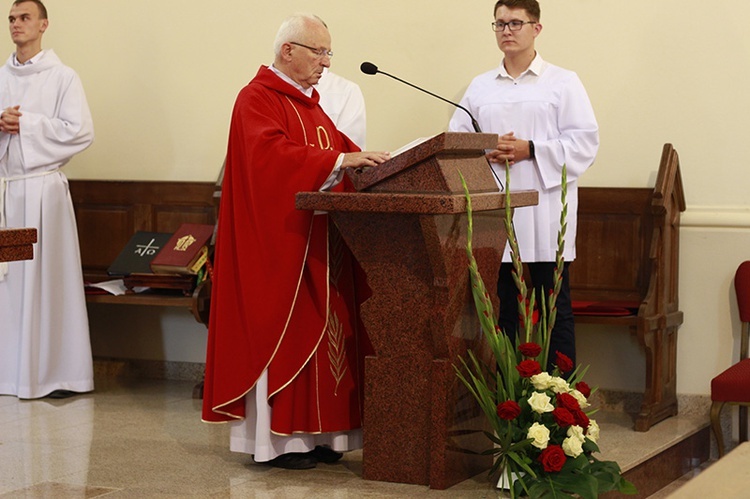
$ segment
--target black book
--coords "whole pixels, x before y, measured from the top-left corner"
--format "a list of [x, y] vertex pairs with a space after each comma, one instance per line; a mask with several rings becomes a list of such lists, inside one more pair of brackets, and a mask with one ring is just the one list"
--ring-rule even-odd
[[107, 273], [112, 276], [128, 276], [135, 273], [152, 273], [150, 266], [152, 260], [160, 250], [169, 240], [172, 235], [171, 233], [165, 233], [138, 231], [131, 238], [127, 244], [108, 269]]

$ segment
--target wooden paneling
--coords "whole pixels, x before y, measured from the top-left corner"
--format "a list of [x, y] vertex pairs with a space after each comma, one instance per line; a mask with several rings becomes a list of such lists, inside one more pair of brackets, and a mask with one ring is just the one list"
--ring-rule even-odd
[[577, 258], [571, 265], [571, 290], [574, 300], [589, 301], [616, 300], [640, 302], [647, 293], [649, 282], [649, 270], [647, 265], [652, 227], [650, 214], [653, 189], [640, 189], [592, 187], [579, 189], [579, 206], [577, 244]]

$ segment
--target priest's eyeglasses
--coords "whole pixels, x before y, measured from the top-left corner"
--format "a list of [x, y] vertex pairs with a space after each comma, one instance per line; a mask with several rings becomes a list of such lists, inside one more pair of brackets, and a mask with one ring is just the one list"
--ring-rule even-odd
[[529, 21], [511, 20], [513, 21], [506, 22], [498, 21], [491, 23], [493, 31], [498, 32], [503, 32], [506, 26], [508, 27], [510, 31], [520, 31], [525, 24], [538, 24], [534, 21]]
[[334, 54], [333, 52], [324, 48], [315, 48], [310, 46], [295, 42], [289, 42], [290, 44], [295, 45], [306, 48], [314, 53], [317, 57], [321, 59], [325, 57], [332, 58]]

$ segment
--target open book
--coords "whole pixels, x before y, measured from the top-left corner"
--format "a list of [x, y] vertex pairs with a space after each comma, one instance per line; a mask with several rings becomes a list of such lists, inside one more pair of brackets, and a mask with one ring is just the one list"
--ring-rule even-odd
[[435, 137], [437, 135], [432, 135], [434, 136], [422, 137], [418, 138], [414, 140], [391, 152], [391, 157], [394, 157], [408, 150]]

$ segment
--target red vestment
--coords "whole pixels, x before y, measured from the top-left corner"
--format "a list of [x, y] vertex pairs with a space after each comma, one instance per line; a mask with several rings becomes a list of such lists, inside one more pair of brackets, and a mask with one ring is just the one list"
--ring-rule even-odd
[[371, 350], [357, 313], [359, 301], [355, 290], [357, 265], [327, 216], [294, 209], [295, 196], [298, 192], [318, 190], [330, 175], [340, 153], [359, 150], [334, 124], [318, 105], [318, 91], [309, 98], [265, 67], [261, 67], [255, 78], [239, 93], [233, 110], [220, 205], [209, 328], [202, 419], [208, 422], [221, 422], [245, 418], [245, 398], [265, 369], [269, 374], [268, 394], [272, 412], [271, 430], [285, 436], [296, 432], [315, 433], [350, 430], [361, 427], [362, 359]]

